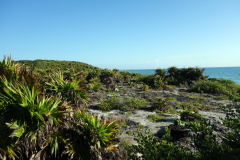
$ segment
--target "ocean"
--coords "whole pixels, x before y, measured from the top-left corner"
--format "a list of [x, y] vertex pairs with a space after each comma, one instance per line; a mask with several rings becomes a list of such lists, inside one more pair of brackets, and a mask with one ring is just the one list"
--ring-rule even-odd
[[[228, 79], [233, 81], [240, 85], [240, 67], [217, 67], [215, 68], [205, 68], [205, 71], [203, 73], [204, 75], [208, 75], [210, 79], [211, 78], [219, 78]], [[141, 69], [137, 70], [137, 69], [135, 70], [123, 70], [126, 71], [135, 73], [148, 74], [154, 74], [156, 69]]]

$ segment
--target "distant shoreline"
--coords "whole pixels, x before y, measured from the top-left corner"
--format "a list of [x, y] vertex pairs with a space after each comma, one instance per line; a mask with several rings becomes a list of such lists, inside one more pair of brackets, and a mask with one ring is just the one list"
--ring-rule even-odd
[[[232, 66], [232, 67], [197, 67], [197, 68], [200, 68], [203, 69], [203, 68], [206, 69], [206, 68], [238, 68], [239, 67], [240, 68], [240, 66]], [[119, 69], [120, 71], [127, 71], [127, 70], [156, 70], [157, 68], [156, 69]], [[167, 68], [163, 68], [164, 70], [167, 70]], [[188, 67], [184, 67], [184, 68], [188, 68]], [[196, 68], [196, 67], [192, 67], [192, 68]], [[179, 68], [179, 69], [182, 69], [182, 68]], [[178, 67], [177, 67], [178, 68]]]

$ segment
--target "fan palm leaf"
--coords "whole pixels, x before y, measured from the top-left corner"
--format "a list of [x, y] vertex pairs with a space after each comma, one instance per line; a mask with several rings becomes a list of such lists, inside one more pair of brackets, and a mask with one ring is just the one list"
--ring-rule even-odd
[[[15, 156], [12, 151], [7, 149], [22, 140], [27, 137], [29, 137], [36, 142], [37, 136], [46, 126], [46, 122], [48, 122], [60, 125], [65, 116], [66, 110], [70, 107], [65, 103], [63, 104], [61, 100], [55, 97], [46, 97], [43, 95], [41, 95], [41, 88], [33, 86], [31, 88], [24, 82], [9, 82], [5, 76], [2, 76], [0, 79], [3, 85], [2, 92], [0, 92], [0, 103], [1, 101], [0, 110], [1, 115], [0, 118], [0, 126], [5, 128], [11, 131], [6, 137], [11, 143], [4, 142], [7, 147], [0, 148], [2, 150], [2, 154], [7, 154]], [[53, 143], [55, 147], [55, 151], [57, 150], [56, 143]], [[1, 135], [0, 141], [3, 141], [3, 137]]]
[[64, 80], [64, 77], [62, 72], [60, 70], [59, 72], [55, 72], [50, 75], [51, 79], [52, 79], [51, 82], [45, 83], [47, 84], [46, 88], [48, 89], [52, 89], [53, 90], [55, 94], [53, 95], [56, 95], [60, 93], [62, 98], [65, 100], [69, 101], [74, 102], [74, 100], [78, 97], [80, 97], [83, 101], [88, 100], [86, 92], [82, 85], [82, 81], [80, 80], [75, 79], [71, 80]]
[[107, 125], [106, 120], [102, 123], [104, 124], [100, 124], [101, 119], [96, 116], [89, 114], [85, 111], [81, 111], [79, 109], [75, 115], [76, 118], [80, 120], [81, 118], [82, 120], [84, 122], [79, 124], [82, 125], [83, 129], [83, 132], [88, 133], [90, 137], [89, 142], [94, 146], [98, 145], [97, 146], [102, 148], [106, 147], [110, 145], [118, 139], [112, 137], [118, 132], [117, 126], [118, 128], [118, 123], [116, 122], [112, 122], [108, 124]]

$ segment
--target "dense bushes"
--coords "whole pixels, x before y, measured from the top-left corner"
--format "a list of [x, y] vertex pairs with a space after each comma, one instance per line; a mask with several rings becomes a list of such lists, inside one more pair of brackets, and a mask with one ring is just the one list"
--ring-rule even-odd
[[192, 158], [191, 154], [187, 152], [184, 148], [178, 147], [175, 143], [171, 142], [170, 129], [169, 131], [167, 127], [165, 129], [165, 135], [160, 139], [154, 136], [151, 132], [146, 130], [144, 134], [140, 132], [138, 132], [134, 139], [138, 142], [138, 145], [132, 145], [132, 146], [127, 149], [129, 149], [128, 153], [130, 158], [134, 160], [136, 160], [140, 159], [140, 157], [144, 160], [156, 160], [161, 159], [172, 160], [179, 159], [184, 160], [184, 159], [188, 160], [188, 159]]
[[181, 84], [188, 84], [188, 85], [192, 83], [192, 81], [196, 81], [200, 79], [204, 79], [208, 76], [203, 76], [204, 69], [200, 70], [199, 68], [191, 68], [193, 67], [178, 69], [180, 68], [173, 67], [171, 67], [167, 69], [168, 71], [168, 84], [178, 85]]
[[174, 67], [171, 67], [166, 70], [162, 69], [158, 69], [156, 70], [154, 75], [144, 75], [138, 78], [137, 81], [138, 82], [142, 82], [152, 87], [153, 88], [165, 88], [163, 87], [167, 84], [176, 85], [184, 84], [188, 85], [193, 83], [193, 81], [196, 81], [201, 79], [205, 79], [209, 76], [203, 76], [204, 69], [200, 70], [199, 68], [190, 68], [192, 67], [186, 68], [182, 68], [182, 69]]
[[223, 94], [228, 95], [230, 93], [237, 94], [235, 93], [240, 93], [240, 86], [238, 85], [234, 82], [230, 80], [222, 79], [218, 79], [220, 80], [213, 80], [215, 81], [209, 80], [204, 80], [194, 81], [190, 88], [190, 91], [198, 92], [203, 93], [210, 93]]
[[34, 61], [26, 60], [20, 60], [22, 61], [18, 61], [18, 63], [23, 64], [30, 68], [33, 68], [37, 70], [43, 70], [48, 72], [51, 71], [59, 70], [66, 71], [70, 68], [81, 69], [82, 71], [86, 71], [100, 69], [98, 68], [93, 66], [85, 63], [72, 61], [65, 61], [47, 60], [32, 60]]

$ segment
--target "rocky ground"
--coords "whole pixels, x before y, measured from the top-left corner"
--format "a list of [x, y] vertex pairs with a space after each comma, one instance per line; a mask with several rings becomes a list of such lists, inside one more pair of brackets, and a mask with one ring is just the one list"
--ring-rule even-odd
[[[183, 109], [177, 109], [177, 106], [184, 103], [188, 103], [200, 104], [198, 108], [198, 113], [206, 117], [206, 119], [216, 126], [214, 130], [217, 133], [225, 134], [229, 129], [222, 125], [222, 121], [218, 118], [220, 117], [224, 118], [225, 114], [219, 110], [219, 105], [224, 105], [232, 104], [232, 102], [228, 100], [217, 100], [213, 98], [219, 95], [208, 94], [194, 93], [187, 92], [187, 89], [185, 88], [172, 87], [171, 91], [151, 90], [145, 92], [141, 90], [141, 85], [137, 85], [136, 87], [130, 87], [130, 85], [126, 83], [121, 83], [123, 84], [118, 84], [118, 92], [113, 91], [104, 89], [97, 92], [89, 92], [91, 102], [88, 102], [88, 106], [87, 110], [94, 115], [97, 115], [103, 119], [112, 120], [116, 120], [121, 122], [121, 132], [119, 135], [120, 138], [126, 138], [132, 144], [136, 144], [133, 134], [138, 128], [141, 132], [149, 128], [153, 134], [159, 137], [164, 133], [166, 126], [172, 125], [174, 119], [180, 118], [180, 113]], [[114, 96], [119, 97], [123, 97], [125, 96], [142, 98], [146, 99], [149, 103], [148, 107], [150, 107], [154, 101], [159, 98], [174, 98], [173, 100], [168, 102], [168, 105], [178, 111], [174, 114], [164, 113], [156, 113], [156, 111], [146, 110], [148, 109], [130, 111], [126, 112], [118, 110], [113, 110], [106, 112], [99, 111], [97, 106], [101, 103], [101, 99], [109, 98]], [[159, 115], [166, 117], [164, 121], [156, 122], [151, 121], [147, 118], [150, 114], [154, 114]], [[190, 143], [188, 139], [184, 139], [185, 142]]]

